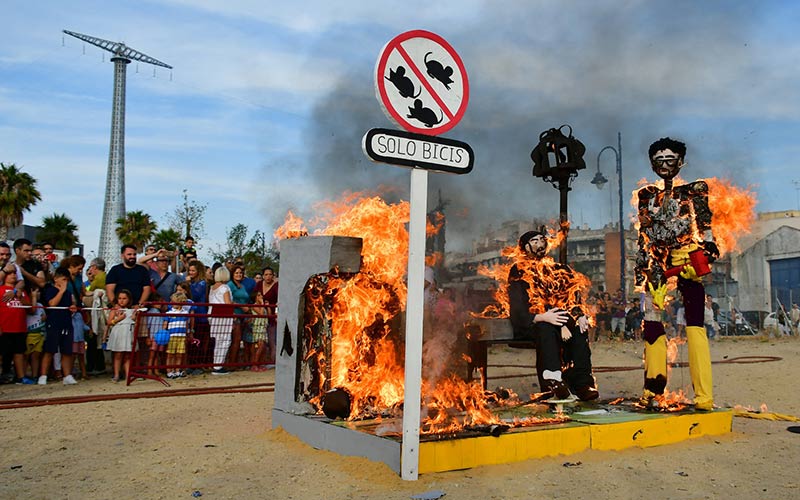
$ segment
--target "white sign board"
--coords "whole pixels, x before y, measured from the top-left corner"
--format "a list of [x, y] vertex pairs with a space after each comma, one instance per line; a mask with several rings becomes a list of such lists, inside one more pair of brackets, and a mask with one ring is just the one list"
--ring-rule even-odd
[[474, 162], [474, 155], [471, 147], [466, 143], [447, 138], [441, 138], [400, 131], [379, 128], [369, 130], [362, 140], [362, 147], [366, 155], [374, 161], [414, 168], [461, 174], [469, 173], [472, 169]]
[[451, 129], [460, 121], [466, 111], [469, 95], [468, 79], [462, 60], [448, 42], [436, 34], [422, 30], [413, 30], [397, 36], [383, 48], [377, 62], [375, 78], [377, 96], [388, 116], [400, 126], [410, 132], [428, 135], [439, 135]]

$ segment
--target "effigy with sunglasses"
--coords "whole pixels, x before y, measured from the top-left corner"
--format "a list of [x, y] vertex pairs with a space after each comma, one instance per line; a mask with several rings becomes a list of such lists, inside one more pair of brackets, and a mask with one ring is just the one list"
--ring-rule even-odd
[[662, 319], [668, 280], [677, 276], [677, 288], [683, 299], [689, 355], [690, 372], [695, 393], [695, 408], [702, 411], [713, 410], [710, 353], [704, 323], [704, 309], [705, 291], [701, 278], [711, 272], [710, 265], [720, 256], [712, 234], [712, 214], [708, 203], [709, 186], [702, 180], [675, 186], [674, 179], [685, 165], [686, 144], [669, 138], [663, 138], [651, 144], [648, 152], [652, 170], [663, 180], [663, 187], [653, 183], [638, 190], [639, 247], [635, 270], [635, 284], [646, 292], [643, 336], [645, 340], [645, 384], [640, 404], [651, 409], [657, 409], [664, 404], [663, 397], [667, 382], [667, 349], [666, 334]]

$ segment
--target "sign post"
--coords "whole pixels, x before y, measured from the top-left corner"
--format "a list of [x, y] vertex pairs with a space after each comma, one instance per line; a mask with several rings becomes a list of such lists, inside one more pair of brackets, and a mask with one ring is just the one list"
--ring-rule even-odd
[[472, 169], [474, 158], [470, 146], [456, 140], [432, 137], [452, 129], [461, 119], [467, 107], [469, 92], [467, 75], [460, 57], [444, 38], [427, 31], [415, 30], [398, 35], [385, 45], [377, 61], [375, 79], [377, 97], [387, 115], [408, 132], [374, 129], [367, 133], [361, 143], [366, 155], [373, 160], [412, 168], [410, 179], [410, 207], [407, 302], [406, 317], [403, 431], [401, 449], [401, 476], [405, 481], [418, 479], [423, 323], [428, 170], [467, 174]]

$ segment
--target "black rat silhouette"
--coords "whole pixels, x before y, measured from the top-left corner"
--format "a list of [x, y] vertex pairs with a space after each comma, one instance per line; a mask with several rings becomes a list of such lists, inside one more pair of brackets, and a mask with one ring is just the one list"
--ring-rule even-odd
[[405, 75], [406, 71], [405, 67], [401, 65], [395, 70], [390, 69], [389, 77], [384, 77], [388, 80], [396, 87], [400, 95], [405, 98], [415, 98], [419, 96], [422, 90], [421, 87], [418, 93], [414, 96], [414, 85], [411, 79]]
[[441, 82], [450, 91], [450, 84], [454, 82], [450, 77], [453, 75], [453, 70], [450, 66], [446, 66], [434, 59], [428, 60], [428, 56], [433, 53], [429, 52], [425, 55], [424, 59], [428, 75], [433, 78]]
[[434, 111], [431, 109], [423, 106], [422, 100], [416, 99], [413, 107], [409, 107], [409, 114], [406, 116], [411, 119], [415, 119], [423, 123], [426, 127], [430, 128], [442, 122], [443, 116], [437, 118]]

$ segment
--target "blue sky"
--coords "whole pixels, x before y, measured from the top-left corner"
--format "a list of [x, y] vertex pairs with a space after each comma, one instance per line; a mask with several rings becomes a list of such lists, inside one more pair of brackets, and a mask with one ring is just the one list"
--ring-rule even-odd
[[226, 230], [239, 222], [271, 234], [290, 208], [309, 218], [315, 202], [335, 198], [345, 191], [378, 190], [390, 200], [408, 197], [408, 170], [370, 162], [362, 153], [360, 139], [370, 127], [393, 127], [376, 101], [372, 74], [380, 50], [392, 37], [411, 29], [427, 29], [444, 37], [459, 52], [469, 75], [472, 96], [466, 115], [446, 136], [470, 143], [476, 155], [474, 171], [467, 175], [430, 174], [430, 206], [441, 195], [449, 201], [448, 242], [462, 250], [485, 227], [513, 217], [557, 217], [558, 191], [531, 175], [530, 153], [541, 131], [568, 123], [586, 147], [586, 169], [573, 184], [569, 209], [573, 222], [597, 227], [617, 218], [613, 153], [603, 154], [600, 169], [612, 182], [600, 192], [589, 183], [596, 169], [597, 152], [622, 132], [624, 191], [631, 192], [640, 178], [652, 178], [645, 155], [649, 142], [667, 135], [686, 141], [689, 149], [685, 179], [721, 175], [757, 189], [760, 211], [797, 209], [800, 123], [800, 9], [795, 2], [661, 2], [637, 1], [280, 2], [248, 0], [203, 0], [32, 2], [3, 1], [4, 39], [0, 47], [0, 161], [16, 164], [38, 179], [43, 199], [24, 219], [37, 225], [45, 215], [64, 212], [75, 220], [88, 255], [97, 250], [108, 156], [113, 66], [100, 49], [60, 33], [64, 29], [124, 43], [175, 68], [171, 71], [133, 62], [128, 66], [126, 141], [126, 209], [148, 211], [163, 227], [186, 188], [191, 199], [208, 205], [202, 247], [214, 249], [224, 241]]

